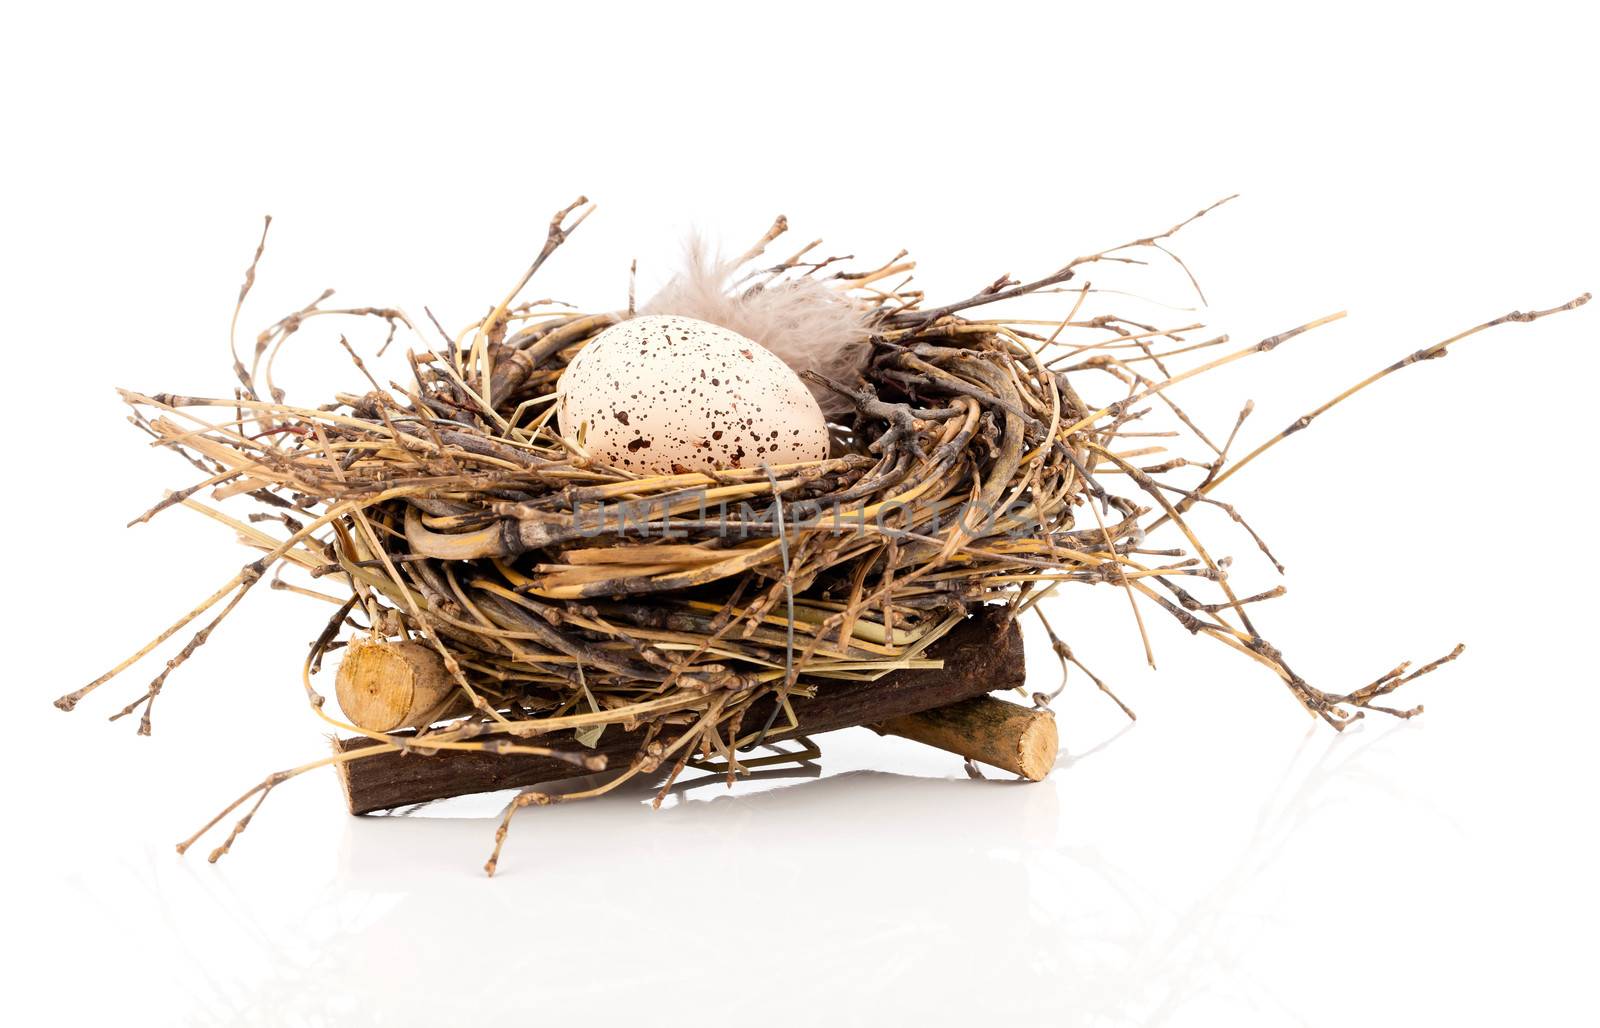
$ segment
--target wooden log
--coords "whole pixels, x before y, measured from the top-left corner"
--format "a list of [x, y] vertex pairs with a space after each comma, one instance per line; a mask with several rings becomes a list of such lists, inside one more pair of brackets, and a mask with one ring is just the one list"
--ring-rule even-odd
[[336, 695], [339, 706], [351, 723], [368, 731], [387, 732], [408, 728], [419, 728], [470, 709], [438, 653], [423, 643], [360, 639], [351, 642], [336, 674]]
[[[943, 669], [909, 669], [892, 672], [874, 682], [820, 681], [815, 697], [793, 696], [790, 701], [799, 723], [798, 734], [813, 735], [853, 726], [875, 724], [1022, 684], [1025, 676], [1023, 643], [1016, 624], [1006, 621], [1002, 607], [984, 607], [931, 646], [927, 656], [944, 659]], [[431, 755], [389, 753], [338, 763], [350, 813], [359, 814], [455, 796], [514, 788], [578, 776], [587, 772], [561, 760], [521, 754], [496, 754], [473, 751], [446, 751]], [[611, 767], [625, 767], [638, 751], [645, 731], [624, 732], [609, 726], [593, 751], [606, 757]], [[568, 731], [533, 737], [540, 746], [580, 748]], [[762, 725], [775, 701], [768, 699], [753, 704], [745, 719], [745, 725]], [[348, 752], [377, 744], [368, 738], [336, 739], [336, 751]]]
[[1058, 747], [1058, 737], [1053, 712], [1025, 707], [989, 696], [983, 696], [888, 720], [873, 726], [877, 730], [933, 746], [1017, 774], [1031, 781], [1041, 781], [1053, 767]]

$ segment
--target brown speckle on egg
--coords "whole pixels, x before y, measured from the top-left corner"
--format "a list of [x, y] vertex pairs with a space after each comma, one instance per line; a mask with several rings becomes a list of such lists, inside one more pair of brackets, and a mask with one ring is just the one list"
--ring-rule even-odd
[[[827, 425], [809, 389], [782, 360], [749, 339], [714, 324], [673, 316], [646, 316], [625, 321], [606, 330], [586, 345], [571, 362], [559, 382], [558, 422], [569, 440], [584, 432], [584, 447], [597, 460], [641, 473], [670, 473], [675, 469], [711, 470], [751, 467], [748, 446], [755, 447], [755, 460], [775, 465], [820, 459], [828, 455]], [[625, 383], [640, 390], [627, 395], [627, 410], [612, 409]]]

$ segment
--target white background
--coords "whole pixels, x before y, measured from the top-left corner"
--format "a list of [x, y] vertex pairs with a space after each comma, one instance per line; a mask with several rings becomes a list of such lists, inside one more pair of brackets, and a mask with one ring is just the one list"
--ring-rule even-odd
[[[1362, 394], [1259, 462], [1225, 489], [1288, 564], [1290, 595], [1259, 610], [1258, 623], [1307, 676], [1332, 690], [1468, 642], [1464, 659], [1413, 688], [1429, 712], [1413, 723], [1370, 720], [1341, 737], [1313, 723], [1263, 670], [1147, 611], [1161, 672], [1147, 670], [1121, 594], [1079, 586], [1051, 609], [1072, 644], [1141, 714], [1133, 729], [1078, 676], [1058, 704], [1065, 753], [1046, 785], [967, 781], [951, 758], [857, 730], [826, 737], [825, 778], [689, 791], [653, 815], [638, 794], [523, 814], [495, 881], [480, 874], [500, 798], [456, 804], [428, 818], [349, 819], [326, 773], [283, 787], [221, 865], [171, 846], [262, 774], [325, 752], [296, 680], [303, 647], [327, 615], [309, 601], [260, 589], [166, 689], [150, 740], [105, 719], [149, 680], [142, 670], [62, 715], [49, 700], [93, 677], [225, 580], [244, 558], [223, 530], [183, 510], [125, 531], [121, 525], [193, 472], [126, 426], [112, 386], [211, 393], [229, 388], [226, 321], [263, 212], [276, 216], [246, 334], [334, 285], [346, 303], [430, 307], [452, 326], [481, 316], [537, 252], [549, 212], [584, 191], [601, 206], [531, 289], [594, 308], [620, 305], [634, 256], [645, 288], [667, 276], [689, 225], [741, 247], [784, 211], [800, 241], [819, 235], [867, 260], [911, 248], [930, 296], [962, 297], [1001, 273], [1042, 275], [1071, 257], [1161, 229], [1223, 194], [1244, 195], [1177, 239], [1213, 304], [1200, 315], [1156, 310], [1168, 325], [1199, 317], [1242, 344], [1341, 308], [1351, 317], [1174, 394], [1219, 434], [1251, 397], [1250, 444], [1397, 356], [1512, 309], [1553, 305], [1598, 286], [1593, 21], [1581, 5], [1205, 9], [796, 4], [774, 8], [428, 7], [41, 5], [9, 11], [0, 44], [5, 454], [6, 718], [3, 971], [10, 1023], [309, 1024], [583, 1023], [872, 1023], [1233, 1024], [1574, 1023], [1591, 1018], [1596, 918], [1593, 452], [1600, 307], [1496, 331]], [[282, 371], [293, 398], [359, 385], [326, 326], [298, 337]], [[1206, 526], [1245, 593], [1277, 582], [1248, 541], [1220, 520]], [[1181, 274], [1106, 270], [1103, 281], [1190, 306]], [[1040, 688], [1058, 676], [1035, 636], [1030, 667]], [[1060, 296], [1023, 313], [1061, 317]]]

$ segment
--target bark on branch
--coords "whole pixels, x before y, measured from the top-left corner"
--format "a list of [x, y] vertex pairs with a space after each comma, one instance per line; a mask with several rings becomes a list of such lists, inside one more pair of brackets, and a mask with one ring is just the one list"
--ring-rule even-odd
[[[852, 726], [872, 725], [1021, 685], [1025, 679], [1024, 648], [1016, 623], [1005, 621], [1003, 608], [986, 607], [931, 646], [927, 656], [944, 659], [943, 669], [911, 669], [893, 672], [874, 682], [821, 682], [814, 697], [790, 696], [801, 734], [812, 735]], [[359, 814], [461, 795], [524, 787], [586, 773], [570, 764], [545, 757], [446, 750], [434, 755], [389, 753], [339, 764], [349, 810]], [[644, 738], [644, 731], [622, 732], [613, 727], [605, 732], [594, 751], [606, 755], [610, 767], [626, 767]], [[539, 745], [579, 747], [564, 731], [537, 738]], [[364, 737], [336, 740], [337, 751], [348, 752], [376, 744]], [[773, 701], [753, 705], [744, 723], [762, 725]]]

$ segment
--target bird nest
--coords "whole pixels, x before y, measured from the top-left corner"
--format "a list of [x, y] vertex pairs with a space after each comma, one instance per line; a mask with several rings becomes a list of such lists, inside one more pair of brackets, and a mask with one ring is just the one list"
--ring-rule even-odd
[[[343, 732], [365, 734], [376, 743], [269, 776], [202, 829], [306, 769], [396, 751], [542, 754], [598, 770], [591, 748], [605, 731], [645, 731], [635, 756], [582, 795], [603, 792], [639, 774], [715, 763], [732, 776], [748, 768], [750, 748], [777, 730], [804, 732], [787, 701], [832, 680], [867, 680], [930, 664], [929, 647], [981, 604], [1001, 604], [1020, 617], [1065, 583], [1095, 585], [1108, 602], [1160, 612], [1266, 666], [1308, 711], [1339, 728], [1371, 709], [1406, 717], [1422, 709], [1385, 706], [1394, 690], [1441, 663], [1399, 668], [1353, 691], [1327, 692], [1305, 681], [1252, 625], [1249, 606], [1282, 593], [1281, 586], [1245, 595], [1185, 517], [1201, 504], [1222, 510], [1277, 564], [1237, 512], [1211, 494], [1235, 472], [1327, 408], [1318, 408], [1236, 460], [1229, 457], [1248, 405], [1225, 437], [1204, 434], [1170, 396], [1172, 385], [1278, 346], [1339, 316], [1319, 319], [1247, 346], [1085, 310], [1100, 296], [1078, 278], [1087, 267], [1147, 253], [1166, 260], [1169, 231], [1075, 259], [1035, 282], [1002, 278], [963, 300], [931, 306], [910, 284], [904, 255], [862, 272], [804, 250], [782, 261], [765, 257], [783, 222], [741, 258], [730, 300], [819, 283], [858, 309], [868, 336], [862, 366], [850, 379], [806, 371], [830, 416], [831, 453], [825, 460], [643, 475], [603, 463], [558, 430], [553, 413], [563, 369], [583, 347], [635, 307], [590, 315], [519, 299], [522, 289], [589, 211], [576, 204], [555, 215], [543, 249], [516, 287], [483, 318], [455, 335], [416, 323], [399, 309], [325, 307], [326, 296], [270, 326], [234, 364], [238, 388], [219, 398], [125, 392], [137, 425], [200, 469], [200, 481], [167, 496], [138, 521], [185, 504], [228, 526], [259, 554], [193, 610], [109, 674], [57, 701], [65, 709], [180, 631], [193, 637], [119, 716], [138, 715], [142, 733], [166, 681], [259, 581], [329, 602], [333, 610], [304, 660], [304, 688], [315, 712]], [[395, 732], [365, 731], [334, 716], [313, 681], [326, 655], [354, 639], [413, 644], [437, 656], [452, 686], [436, 707]], [[370, 388], [319, 405], [295, 406], [272, 381], [273, 360], [286, 340], [316, 318], [374, 317], [415, 339], [407, 381], [383, 385], [344, 337], [339, 340]], [[998, 302], [1054, 291], [1071, 312], [1056, 322], [981, 317]], [[250, 497], [256, 510], [240, 519], [204, 499]], [[1064, 673], [1078, 658], [1045, 622]], [[1396, 363], [1381, 375], [1444, 352], [1439, 343]], [[1146, 540], [1164, 528], [1176, 546], [1156, 549]], [[1174, 457], [1177, 434], [1194, 453]]]

